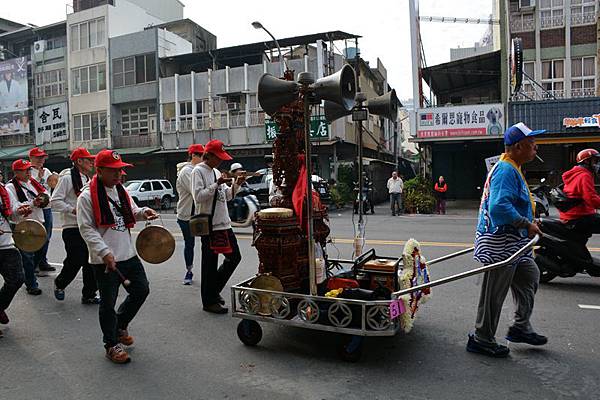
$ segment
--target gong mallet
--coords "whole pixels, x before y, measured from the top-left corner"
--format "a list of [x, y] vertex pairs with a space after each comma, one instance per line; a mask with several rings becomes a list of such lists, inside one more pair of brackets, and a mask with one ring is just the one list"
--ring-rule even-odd
[[[128, 287], [131, 283], [131, 281], [124, 276], [118, 268], [115, 268], [115, 270], [119, 277], [122, 282], [123, 286]], [[109, 273], [108, 269], [105, 269], [105, 273]]]

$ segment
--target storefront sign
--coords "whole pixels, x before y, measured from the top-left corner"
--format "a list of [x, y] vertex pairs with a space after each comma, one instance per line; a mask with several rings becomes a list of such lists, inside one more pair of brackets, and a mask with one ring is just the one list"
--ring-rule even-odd
[[491, 157], [485, 159], [485, 162], [488, 173], [489, 173], [494, 165], [500, 161], [500, 155]]
[[600, 114], [596, 114], [588, 117], [563, 118], [563, 126], [567, 128], [589, 127], [593, 127], [597, 128], [600, 127]]
[[447, 107], [428, 108], [419, 110], [417, 132], [419, 138], [463, 137], [478, 136], [499, 136], [503, 134], [504, 130], [504, 108], [502, 104], [488, 104], [484, 105], [478, 105]]
[[47, 143], [63, 141], [68, 140], [68, 112], [67, 103], [66, 102], [38, 108], [35, 117], [36, 140], [36, 144], [40, 145]]
[[27, 69], [28, 59], [25, 57], [20, 57], [0, 62], [0, 135], [5, 135], [28, 134], [30, 130], [28, 112], [28, 90]]
[[[329, 125], [326, 120], [324, 116], [315, 116], [311, 119], [310, 128], [310, 136], [311, 140], [321, 140], [329, 138]], [[280, 133], [278, 125], [272, 120], [265, 120], [265, 133], [267, 142], [273, 141], [276, 139], [276, 135]]]

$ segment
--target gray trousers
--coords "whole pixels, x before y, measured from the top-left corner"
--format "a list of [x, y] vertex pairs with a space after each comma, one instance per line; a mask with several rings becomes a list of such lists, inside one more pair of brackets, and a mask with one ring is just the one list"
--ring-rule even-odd
[[501, 268], [484, 273], [475, 326], [475, 339], [479, 342], [486, 344], [496, 344], [495, 337], [503, 304], [510, 288], [515, 305], [514, 326], [527, 334], [533, 331], [530, 320], [534, 305], [534, 297], [539, 285], [539, 270], [535, 262], [529, 258], [523, 258], [518, 263], [508, 267]]

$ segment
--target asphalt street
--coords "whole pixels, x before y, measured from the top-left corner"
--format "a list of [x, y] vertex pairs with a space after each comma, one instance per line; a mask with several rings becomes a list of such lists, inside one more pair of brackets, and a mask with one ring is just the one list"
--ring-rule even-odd
[[[184, 272], [182, 239], [173, 215], [166, 214], [162, 220], [178, 241], [175, 255], [164, 265], [145, 265], [152, 286], [149, 298], [130, 328], [137, 341], [131, 352], [133, 361], [126, 365], [114, 365], [104, 358], [96, 306], [80, 305], [81, 277], [67, 289], [65, 302], [55, 301], [52, 291], [53, 276], [38, 278], [44, 294], [34, 298], [21, 289], [8, 312], [11, 320], [0, 340], [0, 399], [214, 399], [600, 399], [600, 309], [586, 306], [600, 306], [600, 279], [583, 276], [556, 280], [539, 288], [532, 322], [537, 331], [549, 337], [549, 343], [542, 348], [510, 344], [511, 354], [507, 359], [493, 359], [465, 352], [467, 334], [473, 327], [479, 291], [479, 278], [474, 277], [434, 288], [431, 300], [421, 307], [412, 332], [389, 338], [366, 338], [362, 361], [353, 364], [342, 362], [337, 356], [338, 335], [263, 323], [263, 339], [257, 347], [246, 347], [238, 339], [236, 333], [237, 319], [205, 313], [201, 309], [199, 280], [189, 287], [181, 284]], [[367, 248], [373, 247], [379, 255], [401, 256], [404, 241], [412, 237], [422, 242], [424, 255], [430, 259], [471, 246], [475, 222], [475, 211], [458, 212], [451, 210], [448, 216], [411, 216], [391, 217], [384, 206], [367, 218]], [[331, 257], [350, 258], [353, 232], [351, 212], [331, 212], [332, 243], [328, 250]], [[255, 274], [257, 270], [257, 252], [251, 245], [251, 229], [237, 230], [243, 259], [229, 284], [234, 284]], [[450, 275], [477, 266], [468, 255], [432, 266], [433, 278]], [[60, 264], [65, 256], [57, 220], [49, 254], [50, 262]], [[511, 319], [512, 299], [508, 296], [497, 336], [501, 342]], [[600, 239], [593, 239], [590, 244], [594, 252], [600, 252]], [[198, 279], [200, 262], [197, 256], [195, 272]], [[139, 223], [133, 234], [144, 226]]]

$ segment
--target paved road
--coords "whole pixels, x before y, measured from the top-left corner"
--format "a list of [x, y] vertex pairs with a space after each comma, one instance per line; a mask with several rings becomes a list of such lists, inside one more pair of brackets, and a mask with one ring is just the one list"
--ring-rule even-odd
[[[172, 215], [164, 217], [164, 223], [178, 238], [176, 254], [166, 265], [147, 266], [152, 294], [129, 330], [138, 339], [132, 352], [133, 362], [125, 366], [115, 366], [103, 358], [96, 308], [79, 304], [80, 279], [67, 290], [67, 299], [60, 304], [52, 296], [52, 277], [40, 278], [43, 295], [33, 298], [20, 291], [9, 311], [12, 320], [0, 342], [0, 399], [107, 399], [117, 398], [152, 399], [481, 399], [600, 399], [600, 347], [599, 342], [600, 310], [582, 308], [578, 305], [600, 305], [600, 279], [581, 276], [542, 286], [537, 296], [533, 324], [551, 340], [542, 350], [512, 344], [510, 359], [493, 360], [465, 352], [466, 334], [472, 328], [478, 295], [477, 277], [435, 288], [431, 301], [423, 305], [412, 333], [391, 338], [373, 338], [366, 341], [363, 361], [356, 364], [341, 363], [336, 356], [337, 335], [263, 324], [264, 338], [257, 348], [248, 348], [240, 343], [235, 332], [238, 321], [227, 316], [214, 316], [201, 311], [198, 283], [188, 288], [181, 285], [183, 258], [179, 232]], [[391, 218], [382, 207], [375, 216], [368, 216], [367, 235], [376, 251], [383, 255], [400, 255], [404, 240], [413, 237], [423, 242], [425, 255], [430, 259], [469, 246], [475, 221], [470, 213], [447, 216], [411, 216]], [[329, 250], [331, 256], [351, 257], [352, 216], [347, 212], [331, 214], [333, 244]], [[239, 281], [255, 273], [257, 265], [256, 250], [250, 246], [250, 230], [242, 228], [239, 232], [243, 261], [230, 283]], [[473, 265], [469, 256], [432, 267], [434, 278], [462, 271]], [[50, 251], [51, 262], [60, 262], [64, 256], [59, 230], [55, 232]], [[499, 333], [503, 334], [509, 323], [511, 306], [510, 298], [501, 320]], [[600, 241], [594, 240], [592, 246], [600, 249]]]

